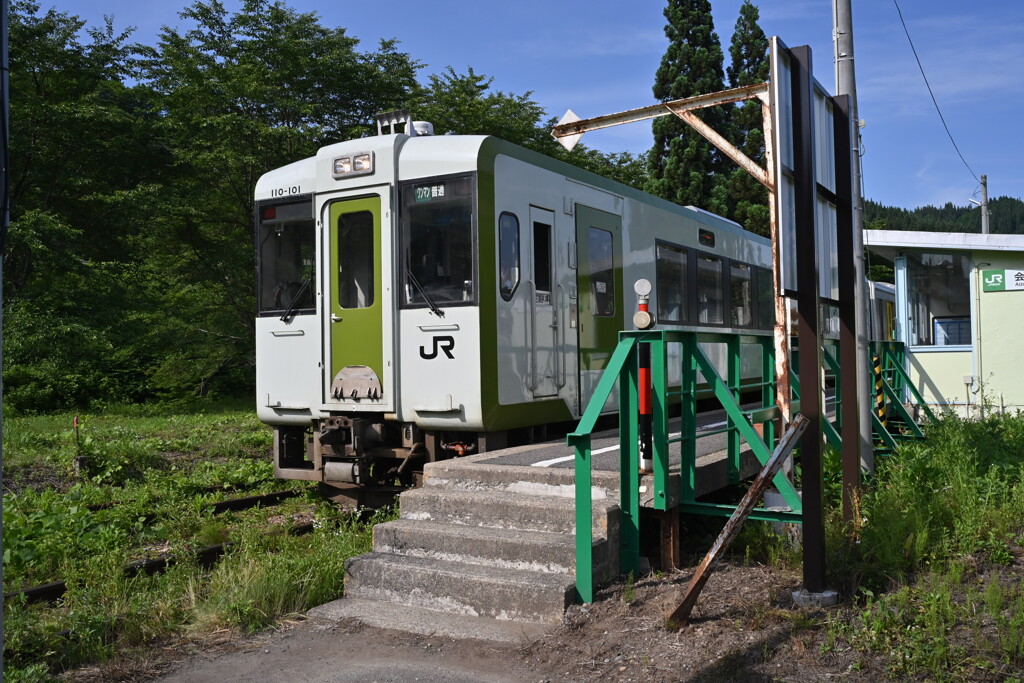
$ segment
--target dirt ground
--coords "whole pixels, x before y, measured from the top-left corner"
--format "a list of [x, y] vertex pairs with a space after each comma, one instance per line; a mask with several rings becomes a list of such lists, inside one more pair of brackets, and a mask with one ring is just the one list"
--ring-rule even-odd
[[226, 632], [205, 643], [168, 644], [155, 657], [76, 672], [66, 678], [77, 681], [122, 680], [205, 681], [294, 680], [311, 681], [645, 681], [820, 681], [836, 677], [856, 681], [880, 680], [887, 676], [877, 663], [853, 651], [821, 652], [827, 634], [826, 619], [840, 608], [804, 609], [794, 606], [790, 593], [800, 585], [800, 577], [792, 572], [725, 562], [715, 570], [698, 600], [689, 625], [678, 631], [666, 630], [664, 620], [676, 607], [693, 570], [647, 576], [631, 586], [618, 585], [601, 591], [593, 604], [572, 606], [561, 624], [528, 644], [518, 645], [417, 635], [367, 626], [349, 619], [330, 626], [300, 619], [247, 639]]

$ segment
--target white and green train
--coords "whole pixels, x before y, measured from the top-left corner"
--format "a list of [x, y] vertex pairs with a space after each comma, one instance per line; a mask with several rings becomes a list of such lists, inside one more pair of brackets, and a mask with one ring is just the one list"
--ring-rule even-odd
[[773, 323], [770, 242], [704, 211], [671, 203], [490, 136], [419, 135], [408, 120], [409, 134], [382, 134], [323, 147], [316, 155], [265, 174], [257, 183], [257, 401], [259, 418], [275, 429], [275, 472], [279, 477], [358, 485], [408, 480], [424, 461], [493, 449], [534, 436], [546, 425], [572, 422], [582, 414], [622, 330], [631, 328], [636, 305], [631, 283], [643, 277], [655, 284], [651, 303], [660, 327], [768, 334]]

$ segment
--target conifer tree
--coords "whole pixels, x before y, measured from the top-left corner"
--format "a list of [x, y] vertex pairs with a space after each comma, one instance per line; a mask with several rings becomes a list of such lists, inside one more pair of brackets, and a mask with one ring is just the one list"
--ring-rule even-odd
[[[730, 47], [731, 64], [727, 69], [729, 87], [734, 88], [764, 82], [769, 78], [768, 40], [758, 23], [760, 10], [748, 0], [744, 0], [739, 12]], [[735, 167], [728, 173], [728, 216], [747, 229], [767, 237], [769, 233], [768, 191], [742, 168]], [[765, 146], [761, 105], [759, 101], [749, 100], [731, 110], [729, 140], [758, 165], [763, 166], [765, 161]]]
[[[650, 179], [647, 189], [652, 193], [679, 204], [690, 205], [719, 213], [727, 210], [726, 188], [718, 176], [728, 169], [729, 161], [712, 145], [677, 117], [666, 116], [655, 119], [653, 124], [654, 144], [650, 153]], [[653, 94], [661, 102], [723, 90], [723, 54], [719, 39], [714, 29], [709, 0], [669, 0], [664, 14], [668, 22], [664, 31], [670, 42], [657, 71]], [[698, 111], [699, 116], [714, 129], [722, 131], [727, 117], [725, 108], [714, 107]]]

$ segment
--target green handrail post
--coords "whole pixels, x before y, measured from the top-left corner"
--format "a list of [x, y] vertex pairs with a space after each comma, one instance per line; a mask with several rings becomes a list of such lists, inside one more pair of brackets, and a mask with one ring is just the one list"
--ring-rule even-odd
[[575, 494], [576, 586], [578, 600], [585, 603], [593, 602], [594, 593], [593, 576], [592, 484], [592, 471], [591, 437], [589, 433], [580, 435], [576, 434], [567, 436], [568, 444], [575, 448]]
[[594, 391], [592, 398], [578, 424], [575, 432], [567, 435], [567, 444], [575, 450], [574, 473], [575, 513], [576, 527], [576, 581], [578, 597], [583, 602], [593, 602], [593, 539], [592, 466], [591, 435], [601, 414], [603, 407], [616, 383], [627, 360], [633, 357], [635, 366], [635, 339], [620, 339]]
[[[621, 515], [620, 532], [621, 536], [620, 569], [622, 573], [638, 576], [639, 562], [639, 434], [637, 417], [639, 405], [638, 370], [638, 354], [635, 349], [627, 358], [620, 374], [619, 426], [620, 444], [620, 501]], [[625, 333], [620, 333], [621, 340]]]
[[694, 352], [697, 348], [696, 335], [692, 333], [682, 333], [681, 380], [681, 417], [680, 421], [681, 433], [681, 483], [680, 500], [687, 503], [695, 501], [696, 483], [695, 477], [696, 469], [696, 450], [697, 372]]
[[651, 364], [653, 403], [653, 456], [654, 472], [653, 481], [654, 509], [665, 511], [669, 509], [668, 489], [669, 473], [668, 411], [667, 400], [668, 393], [666, 339], [665, 333], [659, 331], [651, 344]]
[[[727, 416], [727, 452], [728, 482], [732, 485], [739, 484], [741, 479], [740, 448], [740, 435], [735, 418], [730, 412]], [[741, 337], [733, 335], [728, 337], [726, 342], [727, 358], [727, 379], [728, 387], [738, 405], [740, 398], [741, 366]]]

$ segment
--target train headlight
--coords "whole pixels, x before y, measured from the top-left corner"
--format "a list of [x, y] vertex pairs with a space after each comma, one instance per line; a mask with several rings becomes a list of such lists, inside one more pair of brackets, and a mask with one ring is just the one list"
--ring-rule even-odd
[[363, 173], [372, 172], [372, 156], [368, 153], [360, 154], [354, 156], [352, 160], [352, 173]]
[[363, 152], [335, 158], [333, 161], [333, 178], [338, 179], [354, 176], [373, 174], [374, 169], [374, 157], [372, 152]]

